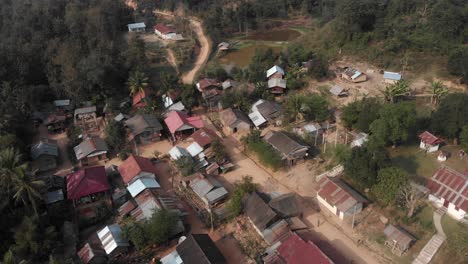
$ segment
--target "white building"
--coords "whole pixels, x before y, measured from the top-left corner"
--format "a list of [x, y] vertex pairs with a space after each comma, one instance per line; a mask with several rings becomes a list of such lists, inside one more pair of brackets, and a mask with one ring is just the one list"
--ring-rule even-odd
[[135, 23], [129, 24], [127, 25], [129, 33], [130, 32], [144, 32], [146, 31], [146, 27], [145, 23], [141, 22], [142, 23]]
[[393, 84], [401, 80], [402, 79], [402, 75], [400, 73], [392, 72], [385, 71], [383, 76], [384, 80], [384, 82], [389, 84]]
[[430, 190], [429, 200], [438, 208], [445, 207], [448, 215], [457, 220], [463, 222], [468, 222], [468, 170], [464, 174], [445, 166], [441, 166], [432, 177], [429, 181], [428, 186], [427, 186]]
[[163, 24], [158, 24], [154, 26], [154, 31], [156, 35], [157, 35], [161, 38], [167, 40], [182, 40], [183, 38], [181, 35], [176, 33], [175, 29]]
[[119, 253], [126, 250], [129, 245], [127, 241], [122, 238], [122, 231], [119, 225], [113, 224], [105, 227], [101, 230], [97, 232], [98, 237], [102, 244], [105, 251], [107, 255], [115, 255]]
[[444, 142], [443, 141], [443, 140], [435, 136], [429, 132], [427, 130], [419, 135], [419, 137], [421, 140], [420, 144], [420, 148], [425, 150], [430, 153], [433, 152], [437, 151], [439, 148], [440, 143]]
[[331, 178], [327, 177], [323, 177], [319, 182], [320, 188], [317, 194], [317, 198], [320, 204], [342, 220], [353, 215], [353, 214], [361, 212], [363, 205], [367, 200], [358, 193], [352, 189], [345, 183], [336, 177]]

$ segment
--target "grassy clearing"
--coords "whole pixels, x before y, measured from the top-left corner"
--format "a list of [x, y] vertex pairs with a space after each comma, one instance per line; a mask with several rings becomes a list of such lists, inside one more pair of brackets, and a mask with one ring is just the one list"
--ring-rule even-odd
[[441, 149], [450, 153], [452, 155], [444, 162], [437, 161], [438, 152], [432, 153], [426, 153], [420, 149], [416, 144], [411, 146], [401, 146], [394, 149], [389, 149], [391, 159], [393, 164], [406, 170], [411, 175], [418, 177], [423, 177], [428, 178], [432, 177], [436, 170], [443, 164], [462, 172], [465, 169], [466, 165], [465, 161], [458, 158], [457, 154], [461, 147], [452, 145], [443, 146]]

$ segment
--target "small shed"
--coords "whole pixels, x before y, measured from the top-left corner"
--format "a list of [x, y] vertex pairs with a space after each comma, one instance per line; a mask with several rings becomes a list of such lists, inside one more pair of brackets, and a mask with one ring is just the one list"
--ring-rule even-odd
[[367, 80], [367, 75], [355, 69], [351, 68], [348, 68], [342, 72], [341, 77], [346, 80], [350, 81], [354, 83], [363, 82]]
[[102, 264], [107, 263], [107, 256], [105, 251], [100, 247], [99, 246], [88, 243], [86, 243], [78, 252], [78, 256], [83, 264]]
[[420, 148], [425, 150], [429, 153], [438, 151], [439, 147], [440, 144], [444, 142], [443, 141], [442, 139], [435, 136], [431, 133], [427, 131], [425, 131], [419, 135], [420, 140]]
[[104, 227], [104, 228], [97, 232], [98, 237], [101, 242], [104, 249], [107, 255], [111, 257], [114, 257], [121, 253], [126, 251], [129, 246], [128, 242], [122, 238], [122, 230], [120, 226], [116, 224], [112, 224]]
[[266, 74], [266, 78], [269, 79], [277, 78], [282, 79], [285, 74], [284, 70], [280, 67], [276, 65], [274, 65], [274, 66], [267, 70]]
[[222, 42], [218, 44], [218, 50], [221, 51], [228, 51], [230, 47], [230, 43], [226, 42]]
[[270, 78], [268, 81], [268, 88], [272, 94], [283, 94], [285, 91], [287, 87], [287, 83], [285, 79], [277, 78]]
[[330, 89], [330, 93], [338, 97], [344, 97], [348, 95], [347, 91], [342, 87], [337, 85], [334, 86]]
[[155, 141], [159, 141], [163, 128], [156, 116], [147, 114], [138, 114], [124, 122], [129, 131], [128, 136], [129, 141], [135, 140], [137, 144], [138, 143], [143, 144], [147, 144]]
[[145, 32], [146, 30], [146, 26], [144, 22], [139, 22], [141, 23], [135, 23], [129, 24], [127, 25], [129, 33], [130, 32]]
[[184, 148], [179, 146], [174, 146], [170, 151], [169, 149], [169, 154], [173, 160], [177, 160], [182, 157], [191, 157], [190, 153]]
[[409, 249], [416, 240], [416, 238], [403, 229], [399, 227], [396, 227], [392, 225], [388, 225], [384, 230], [384, 233], [387, 239], [385, 243], [388, 247], [390, 247], [393, 252], [398, 254], [400, 256]]
[[57, 168], [57, 161], [59, 153], [57, 143], [55, 140], [47, 139], [41, 139], [38, 143], [34, 144], [31, 148], [32, 167], [37, 170], [41, 172], [51, 170]]
[[384, 76], [383, 74], [384, 82], [384, 83], [393, 84], [401, 80], [402, 79], [402, 75], [401, 74], [396, 72], [392, 72], [384, 71]]

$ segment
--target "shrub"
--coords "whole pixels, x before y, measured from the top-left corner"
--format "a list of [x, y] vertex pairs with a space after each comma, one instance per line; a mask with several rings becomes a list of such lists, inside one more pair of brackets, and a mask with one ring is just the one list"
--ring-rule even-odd
[[235, 184], [235, 188], [231, 197], [227, 205], [227, 207], [230, 212], [234, 217], [240, 215], [243, 209], [242, 199], [245, 195], [253, 192], [257, 190], [257, 186], [253, 181], [252, 177], [250, 176], [244, 176], [240, 182]]
[[276, 170], [280, 168], [282, 164], [282, 160], [280, 154], [268, 144], [262, 140], [260, 136], [260, 132], [256, 130], [252, 130], [247, 136], [242, 138], [242, 141], [246, 146], [248, 150], [254, 152], [257, 156], [260, 162], [264, 165], [274, 170]]

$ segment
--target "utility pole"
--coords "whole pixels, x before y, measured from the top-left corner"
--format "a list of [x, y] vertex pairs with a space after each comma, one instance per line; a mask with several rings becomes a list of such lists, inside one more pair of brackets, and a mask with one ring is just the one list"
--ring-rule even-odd
[[356, 212], [357, 202], [354, 207], [354, 209], [352, 221], [352, 229], [354, 229], [355, 223], [355, 216]]

